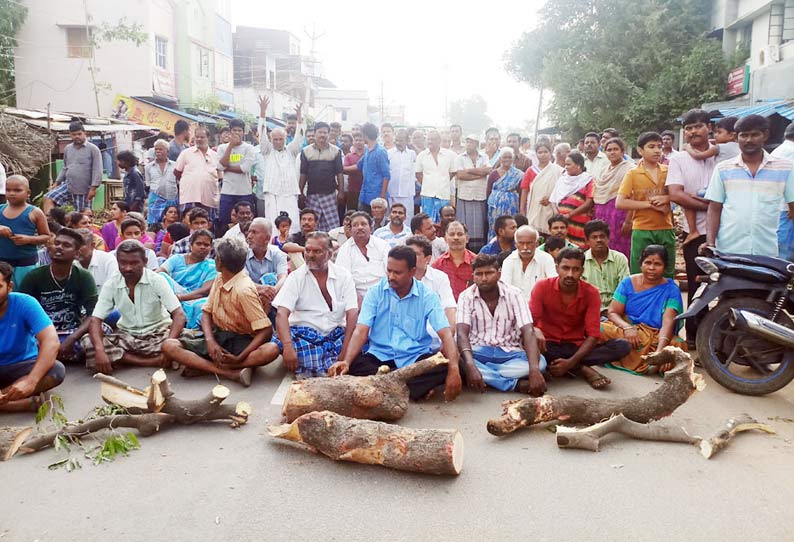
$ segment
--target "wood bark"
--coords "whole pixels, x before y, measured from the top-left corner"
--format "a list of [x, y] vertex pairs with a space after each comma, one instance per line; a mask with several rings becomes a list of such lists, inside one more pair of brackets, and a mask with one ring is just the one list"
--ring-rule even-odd
[[727, 446], [736, 433], [755, 429], [774, 434], [774, 429], [767, 425], [759, 423], [748, 415], [744, 414], [727, 420], [722, 429], [710, 438], [703, 438], [690, 434], [684, 427], [654, 423], [646, 424], [632, 421], [621, 414], [584, 429], [562, 426], [557, 426], [557, 443], [559, 448], [572, 448], [593, 451], [598, 451], [603, 437], [615, 433], [635, 439], [689, 444], [698, 447], [702, 455], [708, 459]]
[[315, 378], [296, 381], [291, 384], [284, 401], [282, 414], [288, 423], [307, 413], [327, 410], [350, 417], [386, 421], [395, 421], [403, 417], [408, 407], [409, 399], [409, 391], [405, 382], [448, 362], [440, 353], [390, 373], [387, 366], [382, 366], [378, 374], [366, 377], [346, 376], [330, 378]]
[[463, 437], [458, 430], [411, 429], [387, 423], [346, 417], [329, 411], [305, 413], [290, 424], [268, 427], [270, 436], [299, 443], [312, 451], [321, 453], [335, 460], [378, 465], [399, 470], [441, 475], [456, 475], [461, 472], [463, 461]]
[[32, 431], [31, 427], [8, 426], [6, 427], [0, 427], [0, 461], [6, 461], [15, 455], [17, 451], [22, 444], [28, 437]]
[[488, 432], [498, 436], [509, 434], [523, 427], [546, 422], [559, 421], [574, 425], [592, 425], [619, 414], [635, 422], [645, 423], [668, 416], [694, 393], [702, 389], [705, 385], [702, 377], [695, 373], [691, 357], [677, 347], [666, 347], [663, 351], [647, 356], [646, 359], [650, 364], [661, 365], [672, 362], [676, 366], [664, 374], [664, 382], [657, 388], [644, 396], [624, 399], [588, 398], [573, 396], [552, 397], [548, 395], [537, 398], [530, 398], [504, 402], [501, 417], [490, 420], [487, 425]]
[[[158, 433], [161, 429], [174, 424], [188, 424], [221, 420], [229, 422], [232, 427], [237, 427], [246, 423], [252, 411], [251, 405], [240, 401], [236, 406], [221, 404], [230, 394], [229, 389], [222, 385], [215, 386], [205, 398], [186, 400], [175, 397], [163, 370], [158, 370], [154, 374], [146, 391], [135, 388], [117, 379], [100, 374], [95, 375], [96, 379], [114, 388], [108, 395], [103, 394], [103, 398], [116, 397], [120, 401], [119, 406], [129, 409], [129, 413], [103, 416], [83, 422], [69, 423], [59, 429], [27, 438], [18, 449], [24, 453], [31, 453], [52, 446], [55, 439], [60, 436], [75, 438], [81, 438], [105, 429], [134, 428], [143, 438]], [[143, 404], [136, 398], [143, 397]], [[131, 401], [137, 406], [129, 406]]]

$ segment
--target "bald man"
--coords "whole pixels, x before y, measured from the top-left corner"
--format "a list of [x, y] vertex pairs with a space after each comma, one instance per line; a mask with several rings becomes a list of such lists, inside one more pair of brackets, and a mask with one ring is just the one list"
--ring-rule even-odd
[[297, 157], [301, 151], [304, 130], [300, 111], [300, 107], [296, 108], [298, 123], [296, 130], [297, 135], [288, 145], [286, 131], [281, 128], [274, 129], [268, 139], [265, 122], [269, 99], [262, 95], [259, 99], [260, 111], [259, 129], [260, 139], [260, 150], [264, 163], [261, 174], [257, 176], [257, 181], [254, 191], [258, 199], [257, 212], [258, 216], [277, 217], [281, 211], [286, 211], [292, 220], [291, 233], [298, 232], [300, 224], [298, 198], [300, 193], [298, 181], [299, 173], [297, 165]]

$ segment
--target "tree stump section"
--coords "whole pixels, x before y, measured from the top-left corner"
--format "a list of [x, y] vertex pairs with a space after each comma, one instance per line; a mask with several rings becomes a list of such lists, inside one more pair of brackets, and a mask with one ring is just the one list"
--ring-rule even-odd
[[381, 422], [351, 418], [328, 411], [306, 413], [291, 423], [267, 428], [270, 436], [298, 443], [312, 451], [321, 453], [337, 461], [345, 461], [382, 466], [399, 470], [439, 475], [457, 475], [461, 472], [463, 461], [463, 437], [458, 430], [413, 429]]
[[[83, 422], [68, 424], [54, 431], [30, 437], [23, 441], [8, 457], [13, 456], [17, 449], [24, 453], [32, 453], [53, 445], [55, 439], [60, 436], [75, 438], [81, 438], [105, 429], [128, 428], [136, 428], [141, 436], [146, 437], [157, 433], [165, 427], [175, 424], [190, 424], [220, 420], [226, 421], [234, 428], [246, 423], [252, 411], [251, 405], [241, 401], [235, 406], [221, 404], [230, 394], [230, 389], [220, 385], [214, 387], [206, 397], [200, 399], [186, 400], [175, 397], [163, 370], [158, 370], [152, 375], [150, 386], [145, 390], [137, 389], [113, 377], [99, 373], [93, 377], [103, 382], [103, 398], [107, 401], [127, 409], [130, 413], [103, 416]], [[0, 440], [0, 454], [5, 450]], [[115, 404], [111, 398], [119, 401]]]
[[332, 378], [315, 378], [296, 381], [291, 384], [284, 401], [282, 414], [288, 423], [309, 412], [328, 411], [355, 418], [388, 421], [395, 421], [403, 417], [408, 407], [409, 399], [409, 392], [406, 381], [425, 373], [442, 364], [448, 363], [440, 353], [392, 372], [388, 372], [388, 367], [382, 366], [377, 375], [360, 377], [346, 375]]
[[572, 425], [592, 425], [622, 413], [627, 419], [640, 423], [645, 423], [663, 418], [669, 415], [682, 404], [694, 393], [702, 389], [705, 385], [703, 378], [694, 372], [694, 365], [690, 356], [679, 348], [667, 346], [663, 351], [647, 356], [646, 359], [650, 364], [661, 365], [671, 362], [675, 364], [674, 368], [665, 373], [663, 383], [657, 388], [644, 396], [624, 399], [586, 398], [574, 396], [564, 396], [558, 397], [546, 396], [504, 402], [502, 416], [488, 421], [487, 430], [496, 436], [504, 436], [524, 427], [546, 422], [557, 421], [568, 423]]

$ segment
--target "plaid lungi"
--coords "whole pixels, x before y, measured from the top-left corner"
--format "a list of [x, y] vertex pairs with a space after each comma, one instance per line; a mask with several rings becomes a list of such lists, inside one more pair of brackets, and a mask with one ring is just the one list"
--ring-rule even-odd
[[318, 213], [319, 219], [317, 227], [318, 231], [328, 232], [332, 229], [340, 226], [336, 192], [329, 194], [316, 194], [308, 195], [306, 199], [307, 208], [311, 209]]
[[486, 232], [487, 234], [487, 222], [488, 218], [486, 201], [472, 201], [461, 199], [457, 199], [456, 218], [467, 227], [471, 245], [480, 248], [487, 243]]
[[[290, 326], [290, 335], [297, 354], [298, 362], [297, 376], [311, 377], [318, 376], [326, 376], [327, 369], [336, 362], [341, 351], [345, 333], [345, 329], [338, 326], [327, 335], [323, 335], [313, 328], [306, 326]], [[275, 337], [271, 340], [278, 345], [279, 349], [283, 351], [283, 343]]]
[[[104, 334], [103, 339], [104, 350], [114, 368], [126, 352], [145, 357], [152, 357], [161, 354], [161, 346], [163, 341], [169, 337], [170, 325], [165, 325], [148, 334], [135, 336], [121, 329], [111, 334]], [[86, 360], [86, 367], [93, 370], [95, 366], [95, 354], [96, 350], [88, 333], [81, 338], [80, 343], [85, 352]]]
[[72, 194], [69, 190], [66, 182], [62, 182], [44, 196], [45, 198], [53, 200], [58, 207], [71, 203], [76, 211], [82, 211], [91, 206], [91, 200], [87, 200], [87, 194]]
[[148, 202], [148, 212], [147, 223], [150, 225], [161, 223], [163, 215], [166, 208], [171, 205], [178, 205], [178, 200], [169, 200], [164, 198], [153, 192], [150, 192]]

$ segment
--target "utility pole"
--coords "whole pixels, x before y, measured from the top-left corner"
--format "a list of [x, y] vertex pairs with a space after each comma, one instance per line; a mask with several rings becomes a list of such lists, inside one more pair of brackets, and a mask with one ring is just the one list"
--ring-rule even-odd
[[381, 79], [380, 86], [380, 123], [383, 124], [385, 120], [384, 96], [384, 86], [383, 79]]
[[91, 18], [88, 11], [87, 0], [83, 0], [84, 13], [85, 17], [85, 24], [86, 38], [90, 48], [89, 63], [89, 70], [91, 74], [93, 88], [95, 97], [96, 107], [96, 113], [98, 117], [100, 114], [100, 109], [99, 88], [97, 84], [96, 77], [95, 48], [90, 26]]
[[536, 119], [534, 130], [534, 139], [533, 143], [537, 143], [539, 126], [540, 118], [542, 113], [543, 95], [544, 88], [541, 85], [540, 89]]

